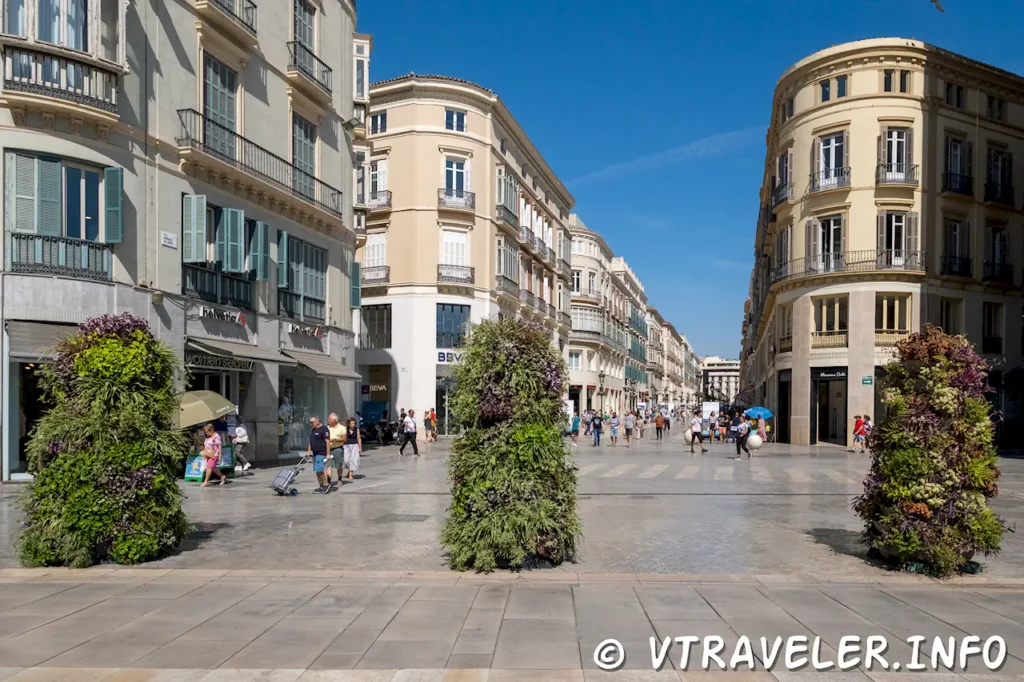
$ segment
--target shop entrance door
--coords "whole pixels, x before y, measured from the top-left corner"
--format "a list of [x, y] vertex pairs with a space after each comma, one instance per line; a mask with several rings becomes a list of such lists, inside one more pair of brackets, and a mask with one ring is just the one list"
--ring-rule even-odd
[[791, 397], [791, 380], [792, 370], [782, 370], [778, 376], [778, 414], [775, 421], [777, 430], [776, 436], [779, 443], [790, 443], [790, 435]]
[[188, 391], [201, 390], [207, 390], [212, 391], [222, 396], [238, 406], [238, 372], [232, 371], [215, 371], [211, 372], [193, 371], [190, 377]]
[[436, 405], [438, 435], [452, 436], [458, 435], [459, 431], [451, 410], [451, 403], [454, 398], [454, 393], [456, 385], [454, 378], [446, 376], [437, 378], [435, 395]]
[[846, 446], [847, 368], [812, 368], [811, 404], [810, 417], [810, 444], [825, 442]]

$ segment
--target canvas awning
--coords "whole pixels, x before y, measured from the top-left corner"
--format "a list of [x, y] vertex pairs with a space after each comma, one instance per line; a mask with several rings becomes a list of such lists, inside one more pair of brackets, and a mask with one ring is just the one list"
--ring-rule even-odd
[[299, 351], [285, 350], [285, 354], [298, 363], [312, 370], [317, 374], [321, 376], [358, 381], [362, 379], [361, 375], [349, 369], [343, 365], [327, 356]]
[[8, 320], [5, 325], [9, 343], [9, 355], [11, 360], [20, 361], [34, 361], [44, 359], [50, 359], [54, 357], [53, 349], [63, 340], [77, 331], [77, 325]]
[[296, 361], [275, 350], [267, 350], [248, 344], [219, 340], [189, 338], [186, 343], [190, 348], [213, 355], [241, 358], [258, 362], [267, 362], [290, 365], [295, 365]]

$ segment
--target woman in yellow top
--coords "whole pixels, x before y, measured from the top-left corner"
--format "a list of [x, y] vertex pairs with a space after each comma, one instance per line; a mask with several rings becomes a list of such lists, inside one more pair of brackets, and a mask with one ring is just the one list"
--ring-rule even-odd
[[343, 447], [345, 440], [345, 427], [338, 421], [338, 417], [336, 413], [331, 413], [328, 418], [328, 428], [330, 436], [330, 450], [325, 471], [329, 487], [331, 485], [332, 467], [336, 465], [338, 472], [338, 482], [341, 483], [342, 476], [343, 456]]

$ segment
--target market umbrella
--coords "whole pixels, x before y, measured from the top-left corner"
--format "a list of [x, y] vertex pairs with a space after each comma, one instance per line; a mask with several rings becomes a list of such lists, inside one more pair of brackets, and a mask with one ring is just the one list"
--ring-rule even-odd
[[775, 415], [767, 408], [763, 407], [753, 407], [746, 410], [745, 414], [751, 417], [769, 419]]
[[234, 404], [216, 392], [205, 390], [185, 392], [180, 398], [180, 409], [177, 422], [177, 427], [183, 429], [194, 425], [213, 421], [225, 415], [235, 412], [236, 408]]

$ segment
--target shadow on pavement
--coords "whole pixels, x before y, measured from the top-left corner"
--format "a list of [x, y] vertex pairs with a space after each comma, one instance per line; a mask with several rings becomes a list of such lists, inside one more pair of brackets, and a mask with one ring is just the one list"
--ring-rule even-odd
[[215, 523], [197, 522], [193, 531], [187, 535], [178, 548], [169, 555], [172, 556], [196, 550], [213, 538], [217, 532], [231, 527], [230, 523]]
[[867, 564], [879, 567], [886, 567], [885, 563], [869, 558], [867, 549], [861, 542], [861, 532], [838, 528], [811, 528], [807, 534], [818, 544], [828, 546], [834, 553], [855, 557], [862, 560]]

